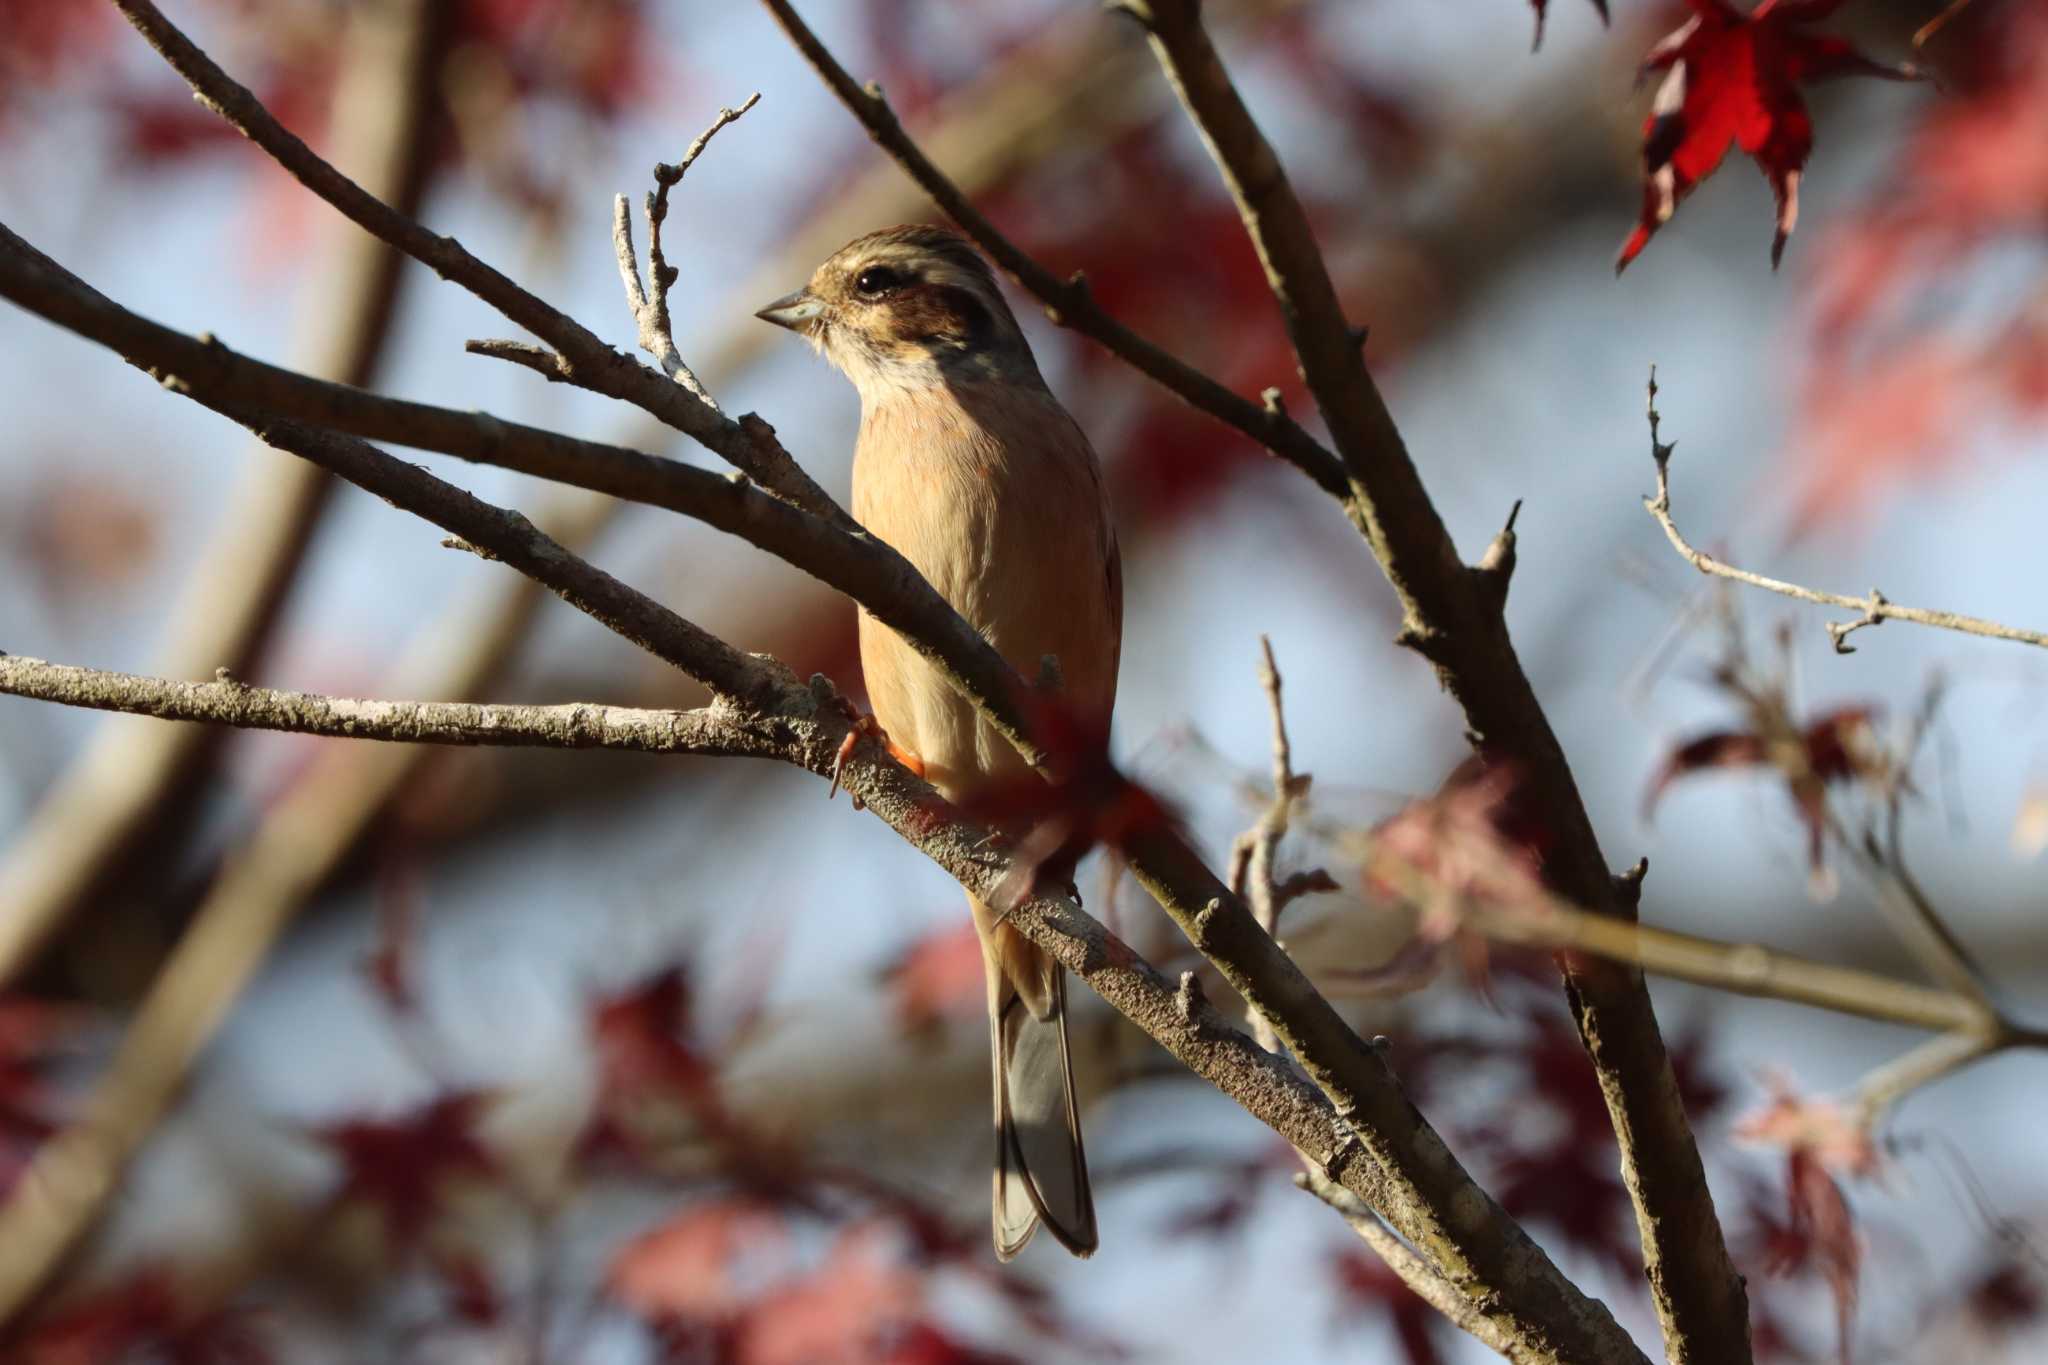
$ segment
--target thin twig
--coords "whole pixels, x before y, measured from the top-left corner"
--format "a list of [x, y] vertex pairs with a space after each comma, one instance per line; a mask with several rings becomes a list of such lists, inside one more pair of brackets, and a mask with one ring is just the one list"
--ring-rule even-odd
[[653, 171], [657, 189], [647, 194], [644, 208], [649, 230], [648, 274], [651, 291], [642, 284], [631, 232], [631, 217], [625, 195], [614, 197], [614, 246], [641, 347], [656, 358], [664, 372], [715, 411], [722, 412], [713, 397], [682, 358], [673, 337], [668, 298], [681, 273], [667, 261], [661, 236], [669, 207], [669, 193], [703, 153], [717, 133], [752, 109], [762, 97], [756, 91], [737, 109], [722, 107], [713, 123], [691, 143], [680, 163], [658, 163]]
[[1916, 50], [1923, 48], [1967, 6], [1972, 0], [1951, 0], [1935, 17], [1924, 24], [1914, 34], [1911, 41]]
[[[1234, 890], [1245, 900], [1259, 926], [1277, 940], [1278, 919], [1287, 902], [1311, 891], [1335, 888], [1335, 883], [1321, 870], [1298, 874], [1283, 885], [1276, 878], [1274, 869], [1279, 845], [1288, 833], [1293, 807], [1309, 791], [1310, 775], [1294, 773], [1283, 702], [1283, 684], [1268, 637], [1261, 635], [1260, 680], [1268, 702], [1272, 728], [1271, 798], [1256, 824], [1238, 837], [1233, 849], [1230, 879]], [[1278, 1051], [1281, 1044], [1271, 1024], [1254, 1008], [1248, 1011], [1255, 1038], [1270, 1051]]]
[[1738, 568], [1692, 546], [1678, 529], [1670, 507], [1669, 464], [1675, 445], [1662, 443], [1659, 438], [1658, 387], [1653, 366], [1648, 386], [1648, 417], [1657, 481], [1657, 494], [1643, 499], [1646, 510], [1657, 520], [1675, 550], [1699, 572], [1751, 586], [1796, 600], [1860, 613], [1854, 620], [1829, 622], [1824, 626], [1837, 653], [1856, 652], [1846, 639], [1856, 631], [1892, 619], [1983, 637], [2048, 648], [2048, 632], [2023, 629], [1982, 618], [1894, 603], [1875, 587], [1865, 596], [1853, 597], [1810, 588]]
[[1970, 1033], [1953, 1033], [1933, 1038], [1868, 1074], [1856, 1088], [1855, 1113], [1858, 1127], [1869, 1128], [1909, 1094], [2009, 1046], [2002, 1039]]
[[1859, 837], [1848, 830], [1831, 810], [1826, 816], [1827, 826], [1836, 843], [1860, 865], [1877, 887], [1880, 907], [1902, 945], [1941, 984], [1991, 1010], [1993, 1000], [1984, 974], [1906, 865], [1901, 842], [1901, 799], [1895, 794], [1888, 804], [1883, 840], [1873, 828]]

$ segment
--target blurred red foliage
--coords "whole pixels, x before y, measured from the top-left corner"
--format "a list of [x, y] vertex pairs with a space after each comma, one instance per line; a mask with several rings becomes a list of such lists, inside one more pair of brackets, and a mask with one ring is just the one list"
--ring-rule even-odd
[[1847, 522], [1890, 484], [1949, 473], [1969, 448], [1968, 437], [2007, 416], [2024, 423], [2048, 411], [2048, 260], [2038, 248], [2048, 215], [2048, 10], [2024, 0], [1976, 0], [1930, 46], [1944, 73], [1945, 91], [1898, 146], [1889, 171], [1862, 202], [1843, 212], [1816, 259], [1810, 287], [1811, 323], [1801, 350], [1808, 360], [1791, 447], [1798, 457], [1790, 523], [1795, 534]]
[[450, 1180], [487, 1180], [498, 1176], [498, 1165], [475, 1131], [492, 1097], [472, 1090], [444, 1095], [392, 1119], [353, 1118], [319, 1128], [315, 1135], [342, 1161], [343, 1180], [331, 1199], [335, 1205], [358, 1204], [378, 1212], [386, 1235], [396, 1249], [414, 1248], [441, 1210]]
[[1874, 1177], [1880, 1169], [1877, 1151], [1863, 1122], [1832, 1101], [1802, 1098], [1781, 1077], [1768, 1080], [1772, 1095], [1766, 1106], [1739, 1122], [1734, 1133], [1742, 1140], [1783, 1149], [1786, 1155], [1786, 1218], [1780, 1222], [1765, 1209], [1755, 1210], [1768, 1270], [1777, 1275], [1817, 1269], [1829, 1289], [1836, 1304], [1839, 1354], [1845, 1365], [1851, 1356], [1853, 1322], [1863, 1251], [1853, 1215], [1836, 1176]]
[[1770, 768], [1782, 776], [1807, 831], [1811, 866], [1821, 869], [1826, 827], [1826, 790], [1829, 785], [1854, 780], [1881, 780], [1892, 772], [1891, 758], [1877, 738], [1874, 726], [1877, 709], [1867, 704], [1841, 706], [1817, 716], [1796, 733], [1778, 733], [1768, 728], [1708, 733], [1682, 743], [1667, 756], [1649, 783], [1643, 802], [1643, 817], [1648, 820], [1664, 792], [1679, 778], [1709, 770], [1727, 768]]
[[280, 1360], [256, 1320], [237, 1312], [194, 1312], [183, 1301], [168, 1270], [144, 1268], [41, 1321], [21, 1339], [7, 1344], [9, 1365], [113, 1365], [143, 1359], [163, 1365], [269, 1365]]
[[0, 997], [0, 1195], [11, 1188], [41, 1140], [54, 1132], [60, 1120], [60, 1097], [49, 1076], [52, 1063], [68, 1051], [81, 1023], [77, 1008], [12, 995]]
[[930, 932], [917, 940], [884, 971], [887, 988], [894, 1000], [898, 1018], [906, 1032], [924, 1032], [950, 1017], [981, 1016], [986, 1002], [986, 983], [980, 938], [972, 922], [966, 921]]
[[[1420, 1105], [1442, 1115], [1458, 1115], [1475, 1084], [1494, 1097], [1477, 1117], [1458, 1116], [1453, 1131], [1459, 1155], [1483, 1172], [1482, 1180], [1510, 1214], [1556, 1232], [1574, 1251], [1595, 1257], [1627, 1279], [1641, 1274], [1641, 1253], [1607, 1106], [1575, 1028], [1555, 996], [1554, 975], [1539, 959], [1519, 959], [1513, 972], [1496, 973], [1503, 1026], [1467, 1031], [1425, 1033], [1398, 1046], [1398, 1071]], [[1725, 1106], [1730, 1091], [1713, 1063], [1711, 1036], [1703, 1019], [1672, 1035], [1669, 1050], [1680, 1099], [1695, 1124], [1712, 1120]]]

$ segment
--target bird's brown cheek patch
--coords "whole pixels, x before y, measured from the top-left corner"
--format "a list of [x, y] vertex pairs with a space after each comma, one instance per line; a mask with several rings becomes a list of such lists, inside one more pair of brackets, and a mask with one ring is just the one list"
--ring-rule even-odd
[[897, 340], [914, 343], [941, 336], [965, 340], [972, 344], [986, 339], [991, 320], [985, 306], [968, 290], [954, 285], [926, 284], [907, 288], [890, 303], [891, 333]]

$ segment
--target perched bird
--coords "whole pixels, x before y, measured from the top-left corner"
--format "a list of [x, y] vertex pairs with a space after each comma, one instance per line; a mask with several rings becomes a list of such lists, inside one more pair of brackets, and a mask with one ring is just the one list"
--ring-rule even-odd
[[[1045, 656], [1055, 657], [1061, 703], [1106, 731], [1118, 673], [1122, 617], [1120, 560], [1098, 461], [1086, 437], [1044, 383], [1025, 338], [982, 256], [960, 235], [930, 226], [901, 226], [864, 235], [830, 256], [804, 287], [761, 310], [757, 316], [804, 335], [857, 387], [863, 410], [853, 469], [853, 512], [861, 523], [901, 553], [1026, 678], [1040, 677]], [[1001, 1260], [1017, 1255], [1041, 1220], [1068, 1251], [1086, 1257], [1098, 1238], [1066, 1040], [1064, 970], [978, 899], [969, 898], [983, 947], [991, 1019], [997, 1147], [993, 1194], [993, 1240]], [[907, 642], [863, 611], [859, 619], [860, 651], [873, 715], [891, 741], [949, 800], [962, 801], [1032, 773], [1008, 742]]]

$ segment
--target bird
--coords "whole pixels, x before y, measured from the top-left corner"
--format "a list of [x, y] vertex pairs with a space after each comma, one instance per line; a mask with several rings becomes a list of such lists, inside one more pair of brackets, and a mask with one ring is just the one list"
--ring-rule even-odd
[[[1123, 618], [1122, 566], [1100, 463], [1084, 432], [1048, 387], [988, 263], [969, 241], [944, 227], [904, 225], [867, 233], [830, 255], [801, 288], [759, 310], [756, 316], [804, 336], [859, 392], [861, 417], [852, 470], [853, 516], [897, 551], [1022, 675], [1057, 687], [1059, 704], [1106, 736], [1116, 691]], [[1067, 1036], [1065, 971], [983, 900], [968, 896], [983, 952], [990, 1018], [996, 1146], [991, 1223], [996, 1254], [1004, 1262], [1019, 1254], [1041, 1222], [1067, 1251], [1085, 1258], [1099, 1245]], [[917, 649], [862, 609], [858, 622], [860, 653], [872, 716], [895, 751], [954, 803], [1034, 777], [1032, 768]]]

